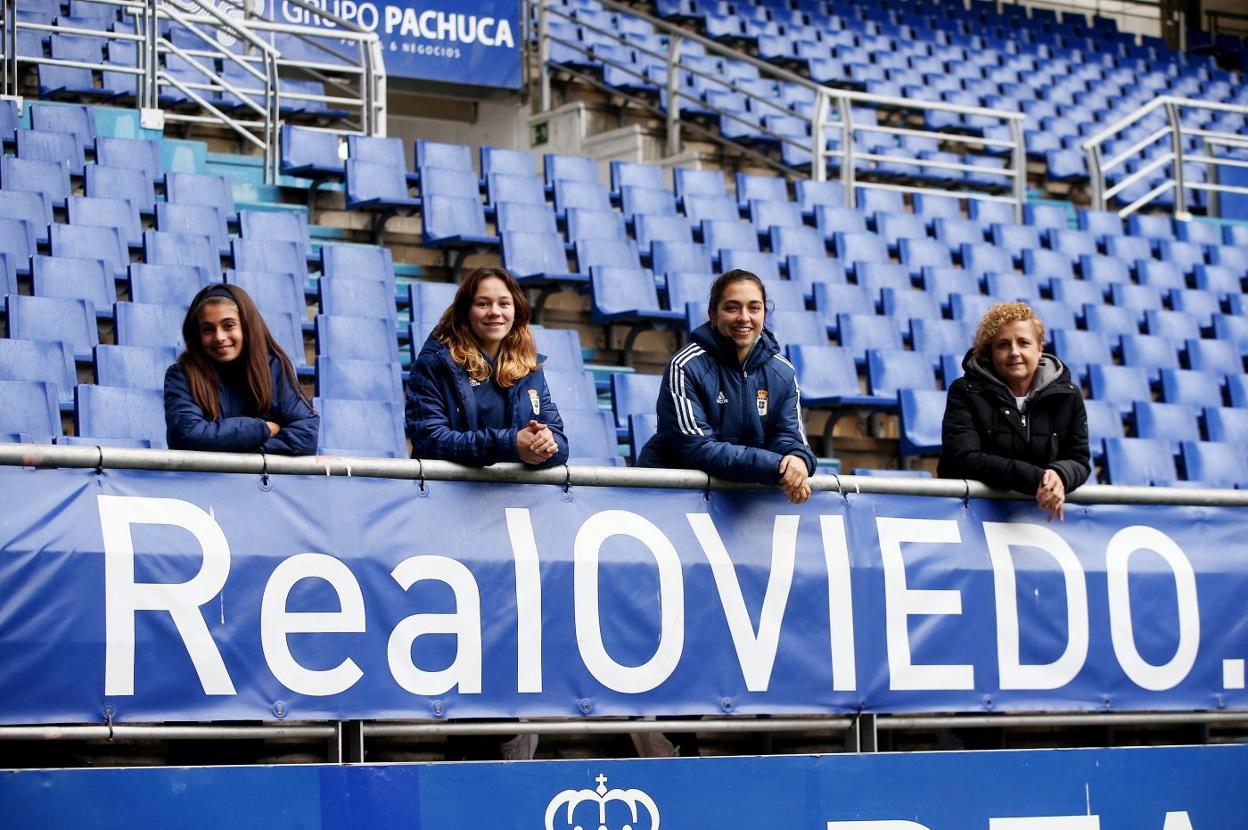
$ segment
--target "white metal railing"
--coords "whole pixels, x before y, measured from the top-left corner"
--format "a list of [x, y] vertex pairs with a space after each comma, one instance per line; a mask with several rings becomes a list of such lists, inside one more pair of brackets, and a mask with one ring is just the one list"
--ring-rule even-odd
[[[136, 77], [135, 103], [144, 113], [144, 124], [171, 122], [223, 125], [264, 157], [265, 181], [277, 181], [282, 100], [317, 104], [333, 116], [325, 118], [348, 131], [381, 136], [386, 130], [386, 76], [379, 37], [305, 0], [283, 0], [317, 18], [317, 25], [290, 25], [253, 16], [238, 0], [182, 0], [176, 5], [155, 0], [98, 0], [121, 10], [123, 22], [113, 27], [124, 31], [110, 31], [17, 21], [18, 0], [3, 0], [3, 95], [20, 96], [21, 64], [80, 68]], [[135, 66], [91, 63], [18, 53], [18, 31], [74, 35], [135, 45]], [[313, 54], [323, 51], [325, 59], [283, 54], [281, 37], [300, 42]], [[319, 81], [322, 92], [283, 90], [282, 79]], [[175, 24], [193, 44], [177, 43], [161, 32], [163, 24]], [[179, 73], [164, 64], [171, 56], [194, 74]], [[174, 108], [185, 100], [195, 103], [196, 113]], [[181, 94], [163, 97], [171, 89]]]
[[[1123, 218], [1173, 192], [1173, 212], [1180, 218], [1189, 218], [1188, 199], [1190, 191], [1248, 194], [1248, 187], [1218, 184], [1217, 175], [1220, 168], [1248, 168], [1248, 153], [1233, 157], [1224, 152], [1229, 149], [1248, 150], [1248, 136], [1235, 132], [1190, 126], [1184, 123], [1184, 113], [1204, 111], [1248, 116], [1248, 106], [1204, 101], [1161, 95], [1129, 115], [1088, 138], [1082, 145], [1087, 157], [1093, 208], [1107, 210], [1116, 200], [1125, 201], [1123, 194], [1135, 185], [1154, 182], [1156, 172], [1162, 172], [1163, 179], [1117, 210]], [[1187, 180], [1185, 165], [1202, 165], [1210, 172], [1205, 181]], [[1131, 140], [1130, 145], [1105, 158], [1106, 145]], [[1197, 144], [1198, 150], [1188, 150], [1189, 141]], [[1131, 162], [1136, 166], [1134, 170], [1122, 173]]]
[[[1024, 115], [1019, 112], [890, 97], [826, 86], [644, 13], [614, 0], [600, 0], [604, 9], [643, 20], [668, 39], [666, 51], [657, 52], [614, 32], [573, 17], [570, 11], [540, 0], [537, 39], [540, 80], [539, 107], [542, 112], [551, 109], [551, 68], [567, 72], [595, 85], [607, 88], [590, 73], [550, 64], [551, 43], [584, 55], [586, 59], [642, 80], [647, 80], [636, 64], [624, 64], [593, 52], [590, 46], [551, 34], [551, 19], [562, 19], [666, 63], [666, 109], [657, 107], [643, 98], [612, 89], [611, 93], [664, 117], [668, 154], [679, 153], [683, 130], [691, 130], [734, 148], [768, 165], [792, 174], [793, 170], [750, 147], [713, 132], [682, 115], [682, 103], [696, 103], [698, 110], [751, 126], [772, 141], [810, 154], [811, 178], [825, 180], [829, 160], [837, 159], [848, 205], [854, 206], [857, 186], [919, 192], [1013, 203], [1020, 222], [1026, 190], [1026, 156], [1023, 135]], [[714, 82], [725, 90], [750, 94], [733, 80], [709, 74], [680, 62], [682, 44], [697, 43], [708, 53], [755, 67], [763, 78], [799, 86], [809, 92], [813, 105], [807, 118], [808, 136], [803, 138], [775, 132], [736, 113], [707, 103], [681, 81], [694, 75]], [[854, 144], [861, 133], [924, 137], [1008, 156], [1006, 167], [860, 152]], [[859, 163], [913, 167], [916, 175], [927, 169], [977, 174], [998, 181], [1006, 194], [971, 189], [957, 190], [862, 179]], [[854, 110], [860, 106], [915, 115], [939, 112], [994, 121], [982, 134], [932, 129], [925, 126], [855, 123]], [[773, 110], [776, 115], [803, 117], [783, 103], [751, 96], [753, 102]], [[839, 138], [831, 148], [827, 139]]]

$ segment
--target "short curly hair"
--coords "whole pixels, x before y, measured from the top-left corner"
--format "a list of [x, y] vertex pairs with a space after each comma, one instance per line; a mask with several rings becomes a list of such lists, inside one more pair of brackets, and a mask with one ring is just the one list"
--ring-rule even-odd
[[1027, 320], [1033, 321], [1036, 331], [1038, 342], [1043, 345], [1045, 337], [1044, 324], [1029, 305], [1021, 302], [1009, 302], [993, 304], [982, 317], [976, 329], [972, 349], [975, 358], [984, 363], [989, 363], [991, 359], [991, 343], [1005, 325]]

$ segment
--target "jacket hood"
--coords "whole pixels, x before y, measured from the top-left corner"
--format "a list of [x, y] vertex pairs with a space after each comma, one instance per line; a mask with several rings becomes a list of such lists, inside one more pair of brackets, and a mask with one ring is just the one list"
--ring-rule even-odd
[[[444, 344], [434, 338], [431, 333], [427, 338], [421, 349], [417, 359], [426, 355], [430, 355], [438, 357], [452, 364], [449, 348]], [[537, 355], [537, 361], [539, 368], [542, 368], [548, 357], [540, 352]]]
[[[735, 342], [719, 333], [707, 321], [694, 330], [690, 338], [714, 357], [720, 364], [738, 365]], [[753, 368], [768, 360], [781, 351], [778, 341], [769, 329], [764, 327], [754, 347], [746, 359], [744, 368]]]
[[[1062, 361], [1054, 355], [1042, 352], [1031, 387], [1025, 399], [1029, 401], [1044, 389], [1062, 380], [1069, 380], [1070, 375], [1069, 370]], [[1012, 397], [1013, 393], [988, 365], [987, 367], [975, 357], [973, 351], [968, 351], [962, 365], [965, 373], [968, 377], [994, 384]]]

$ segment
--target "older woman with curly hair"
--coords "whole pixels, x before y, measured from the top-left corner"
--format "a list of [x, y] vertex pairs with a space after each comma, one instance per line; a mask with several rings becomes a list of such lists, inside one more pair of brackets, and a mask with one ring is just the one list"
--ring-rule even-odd
[[1065, 496], [1086, 481], [1090, 471], [1087, 419], [1081, 391], [1071, 380], [1070, 371], [1056, 356], [1042, 352], [1044, 325], [1027, 304], [1017, 302], [994, 304], [979, 322], [972, 348], [963, 360], [964, 376], [949, 386], [942, 436], [941, 477], [975, 479], [993, 487], [1034, 494], [1038, 506], [1048, 512], [1048, 519], [1064, 519]]

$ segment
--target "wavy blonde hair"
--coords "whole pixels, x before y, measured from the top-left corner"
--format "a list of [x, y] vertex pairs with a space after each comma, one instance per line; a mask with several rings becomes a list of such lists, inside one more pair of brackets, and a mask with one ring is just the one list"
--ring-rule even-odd
[[529, 326], [532, 315], [531, 307], [526, 295], [508, 270], [496, 267], [481, 267], [470, 272], [458, 288], [451, 306], [447, 308], [432, 332], [432, 336], [447, 347], [454, 362], [465, 370], [469, 377], [477, 381], [483, 381], [490, 377], [490, 368], [472, 331], [469, 321], [469, 312], [480, 284], [486, 279], [495, 278], [503, 282], [512, 298], [514, 312], [512, 328], [502, 341], [496, 362], [496, 381], [501, 388], [508, 388], [538, 368], [536, 345]]
[[991, 344], [1002, 328], [1013, 323], [1030, 320], [1034, 324], [1038, 342], [1042, 348], [1045, 338], [1045, 329], [1043, 323], [1030, 306], [1021, 302], [1006, 302], [992, 305], [980, 320], [975, 333], [972, 349], [975, 358], [982, 363], [991, 364]]

